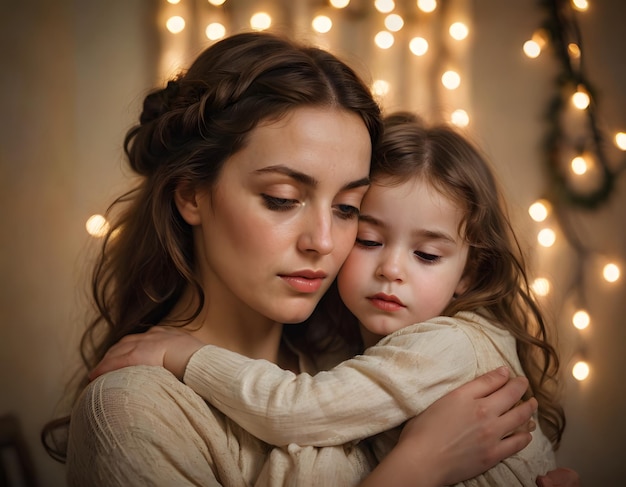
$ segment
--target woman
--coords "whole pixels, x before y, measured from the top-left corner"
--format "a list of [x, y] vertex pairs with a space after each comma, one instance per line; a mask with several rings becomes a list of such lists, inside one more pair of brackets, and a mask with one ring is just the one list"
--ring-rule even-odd
[[[131, 168], [142, 177], [138, 188], [118, 199], [113, 207], [125, 206], [105, 241], [93, 278], [94, 296], [99, 313], [82, 341], [87, 368], [91, 368], [124, 336], [142, 332], [154, 325], [178, 326], [203, 342], [218, 345], [251, 357], [269, 360], [288, 370], [313, 372], [338, 360], [350, 348], [333, 329], [288, 326], [290, 338], [286, 340], [282, 323], [300, 323], [309, 316], [332, 281], [354, 243], [359, 205], [367, 188], [372, 145], [377, 143], [381, 129], [379, 109], [361, 80], [347, 66], [325, 51], [298, 46], [269, 34], [251, 33], [230, 37], [206, 49], [186, 72], [146, 98], [139, 125], [129, 132], [125, 146]], [[315, 449], [304, 453], [276, 449], [258, 440], [209, 405], [166, 370], [156, 367], [132, 367], [106, 374], [84, 388], [72, 412], [67, 453], [68, 478], [71, 485], [273, 485], [272, 461], [293, 461], [294, 468], [341, 478]], [[419, 475], [426, 485], [452, 482], [472, 476], [527, 444], [531, 436], [524, 430], [500, 439], [526, 422], [536, 405], [534, 399], [499, 417], [520, 398], [527, 384], [513, 381], [487, 398], [503, 384], [507, 377], [495, 373], [452, 393], [415, 422], [376, 472], [402, 471], [414, 486]], [[354, 467], [365, 479], [373, 465], [371, 453], [357, 444], [351, 453]], [[407, 456], [429, 467], [421, 473]]]

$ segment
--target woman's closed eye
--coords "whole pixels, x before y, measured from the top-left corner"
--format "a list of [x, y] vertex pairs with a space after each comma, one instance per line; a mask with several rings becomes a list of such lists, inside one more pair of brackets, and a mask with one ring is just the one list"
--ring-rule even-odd
[[282, 198], [278, 197], [271, 196], [267, 194], [261, 194], [265, 205], [269, 210], [276, 211], [286, 211], [291, 209], [297, 206], [299, 202], [297, 199]]
[[351, 205], [344, 204], [335, 205], [336, 211], [339, 217], [346, 220], [358, 218], [360, 210], [356, 207]]

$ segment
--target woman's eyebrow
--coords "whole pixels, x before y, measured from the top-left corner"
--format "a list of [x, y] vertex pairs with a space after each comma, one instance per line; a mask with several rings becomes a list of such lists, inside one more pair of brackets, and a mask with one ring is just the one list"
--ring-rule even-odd
[[[293, 169], [284, 165], [272, 165], [254, 171], [255, 174], [273, 173], [277, 173], [285, 175], [295, 180], [296, 181], [308, 186], [315, 187], [319, 184], [318, 180], [307, 174]], [[343, 186], [341, 190], [348, 190], [370, 185], [370, 180], [368, 176], [360, 179], [350, 182]]]

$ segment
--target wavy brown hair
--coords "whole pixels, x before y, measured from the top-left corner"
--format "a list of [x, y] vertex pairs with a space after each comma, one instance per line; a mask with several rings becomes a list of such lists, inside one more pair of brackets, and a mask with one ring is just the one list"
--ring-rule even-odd
[[464, 275], [469, 276], [470, 285], [467, 290], [449, 303], [443, 314], [450, 317], [460, 311], [473, 311], [485, 314], [486, 318], [497, 321], [516, 338], [517, 352], [524, 371], [529, 381], [530, 393], [535, 396], [539, 404], [538, 413], [542, 428], [556, 449], [559, 445], [565, 425], [565, 416], [557, 397], [557, 379], [559, 371], [559, 359], [554, 346], [550, 343], [545, 320], [529, 286], [526, 266], [521, 249], [510, 222], [500, 190], [489, 163], [477, 147], [455, 129], [447, 125], [427, 125], [412, 113], [401, 112], [385, 117], [383, 139], [375, 151], [371, 181], [386, 185], [399, 184], [418, 176], [465, 211], [459, 230], [469, 244], [469, 251]]
[[[127, 133], [124, 146], [130, 168], [141, 178], [138, 186], [115, 200], [108, 211], [114, 220], [102, 246], [93, 272], [91, 290], [96, 315], [82, 337], [80, 349], [85, 368], [78, 392], [87, 385], [87, 372], [100, 361], [108, 349], [126, 335], [141, 332], [165, 319], [187, 288], [195, 290], [198, 306], [181, 325], [189, 322], [201, 311], [205, 295], [195, 275], [191, 228], [178, 213], [172, 196], [179, 185], [210, 187], [216, 180], [226, 160], [245, 146], [248, 135], [260, 122], [277, 120], [297, 108], [305, 106], [333, 107], [358, 114], [368, 129], [373, 147], [377, 143], [382, 129], [380, 110], [368, 88], [354, 71], [338, 58], [324, 50], [299, 44], [269, 33], [242, 33], [217, 42], [202, 52], [189, 69], [146, 97], [138, 124]], [[54, 458], [64, 460], [66, 446], [63, 440], [56, 442], [54, 433], [69, 424], [69, 416], [47, 424], [42, 433], [43, 445]]]

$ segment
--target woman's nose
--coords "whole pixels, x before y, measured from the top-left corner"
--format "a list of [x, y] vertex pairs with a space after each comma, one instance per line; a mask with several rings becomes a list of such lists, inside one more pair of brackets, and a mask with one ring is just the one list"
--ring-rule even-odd
[[332, 218], [332, 211], [326, 212], [320, 211], [315, 213], [313, 212], [306, 216], [305, 227], [299, 238], [298, 246], [301, 251], [308, 252], [315, 252], [323, 255], [330, 254], [334, 248], [334, 244]]

